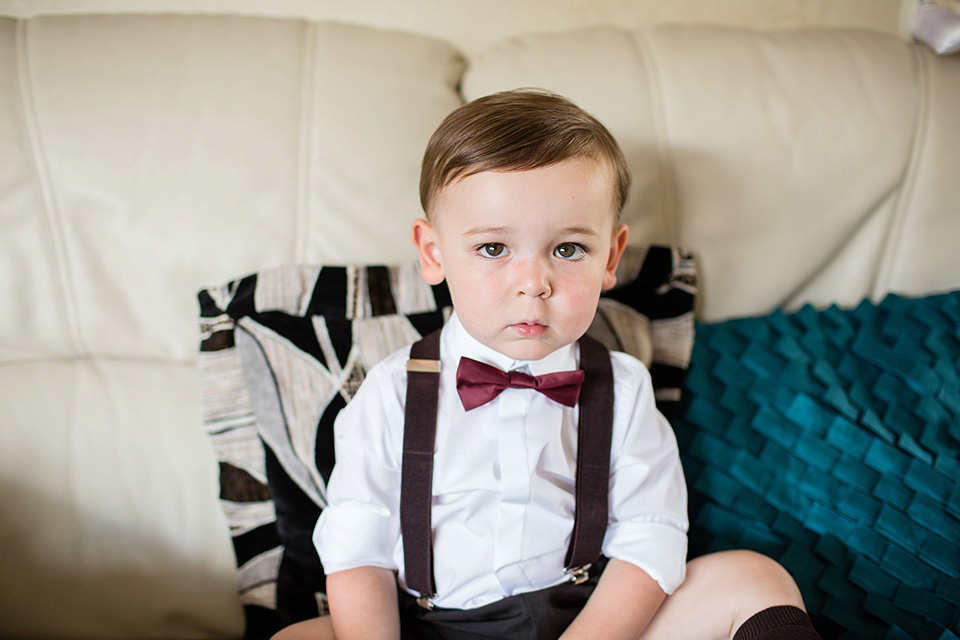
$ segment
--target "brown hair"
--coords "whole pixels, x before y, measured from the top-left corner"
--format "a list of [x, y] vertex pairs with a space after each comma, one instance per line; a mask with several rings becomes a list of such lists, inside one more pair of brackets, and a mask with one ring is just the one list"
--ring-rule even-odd
[[421, 205], [427, 214], [433, 197], [442, 189], [458, 179], [486, 171], [520, 171], [541, 168], [576, 158], [591, 158], [608, 165], [614, 176], [614, 202], [618, 215], [626, 202], [631, 178], [622, 150], [607, 129], [598, 121], [564, 97], [543, 90], [522, 89], [494, 94], [477, 99], [453, 111], [440, 125], [428, 143], [422, 163], [420, 186]]

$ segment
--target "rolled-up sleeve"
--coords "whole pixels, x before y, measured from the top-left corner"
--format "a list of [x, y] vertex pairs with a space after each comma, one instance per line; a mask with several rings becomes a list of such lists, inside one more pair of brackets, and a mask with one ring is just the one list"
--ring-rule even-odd
[[602, 548], [605, 555], [629, 562], [642, 569], [655, 580], [666, 593], [671, 594], [683, 581], [685, 576], [688, 524], [686, 487], [675, 436], [668, 422], [656, 408], [649, 373], [641, 363], [613, 354], [615, 389], [615, 417], [611, 459], [610, 520]]
[[327, 574], [363, 566], [397, 569], [396, 552], [399, 544], [400, 450], [402, 443], [402, 408], [397, 395], [396, 373], [392, 373], [391, 358], [371, 370], [355, 396], [340, 413], [335, 424], [335, 444], [336, 462], [327, 487], [327, 503], [314, 529], [313, 542]]

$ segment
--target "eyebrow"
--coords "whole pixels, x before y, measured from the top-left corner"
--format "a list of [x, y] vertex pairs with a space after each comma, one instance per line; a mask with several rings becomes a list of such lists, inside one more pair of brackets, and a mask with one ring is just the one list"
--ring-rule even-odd
[[502, 226], [496, 227], [474, 227], [464, 232], [464, 235], [472, 236], [488, 234], [501, 234], [510, 232], [512, 230], [510, 227]]
[[563, 228], [562, 231], [565, 234], [579, 235], [596, 236], [600, 235], [597, 231], [590, 227], [578, 226]]
[[[463, 235], [473, 236], [487, 234], [500, 234], [512, 232], [513, 228], [505, 226], [493, 226], [489, 227], [477, 227], [469, 229]], [[560, 235], [574, 235], [597, 236], [601, 235], [597, 231], [590, 227], [582, 226], [571, 226], [560, 230]]]

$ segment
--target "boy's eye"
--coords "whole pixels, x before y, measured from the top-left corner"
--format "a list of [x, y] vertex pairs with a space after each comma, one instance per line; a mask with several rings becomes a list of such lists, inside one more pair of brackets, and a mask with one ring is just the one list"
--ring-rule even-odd
[[558, 245], [554, 251], [554, 255], [557, 257], [568, 260], [576, 260], [582, 258], [586, 253], [585, 249], [581, 245], [574, 243], [565, 243]]
[[480, 254], [484, 257], [491, 257], [489, 258], [501, 257], [506, 254], [506, 248], [504, 244], [500, 243], [485, 243], [479, 247]]
[[482, 256], [491, 258], [502, 257], [506, 252], [506, 248], [504, 244], [500, 243], [487, 243], [479, 246], [479, 251]]

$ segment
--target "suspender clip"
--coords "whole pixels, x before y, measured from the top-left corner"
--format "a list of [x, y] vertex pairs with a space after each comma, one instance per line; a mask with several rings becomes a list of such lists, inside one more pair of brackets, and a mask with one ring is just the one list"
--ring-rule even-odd
[[436, 607], [432, 601], [432, 596], [421, 596], [416, 599], [417, 604], [426, 610], [432, 610]]
[[434, 359], [408, 359], [406, 368], [409, 373], [440, 373], [441, 368], [441, 364], [440, 360]]
[[569, 577], [569, 581], [577, 585], [583, 584], [585, 582], [589, 579], [589, 569], [592, 564], [588, 564], [578, 567], [568, 568], [564, 571]]

